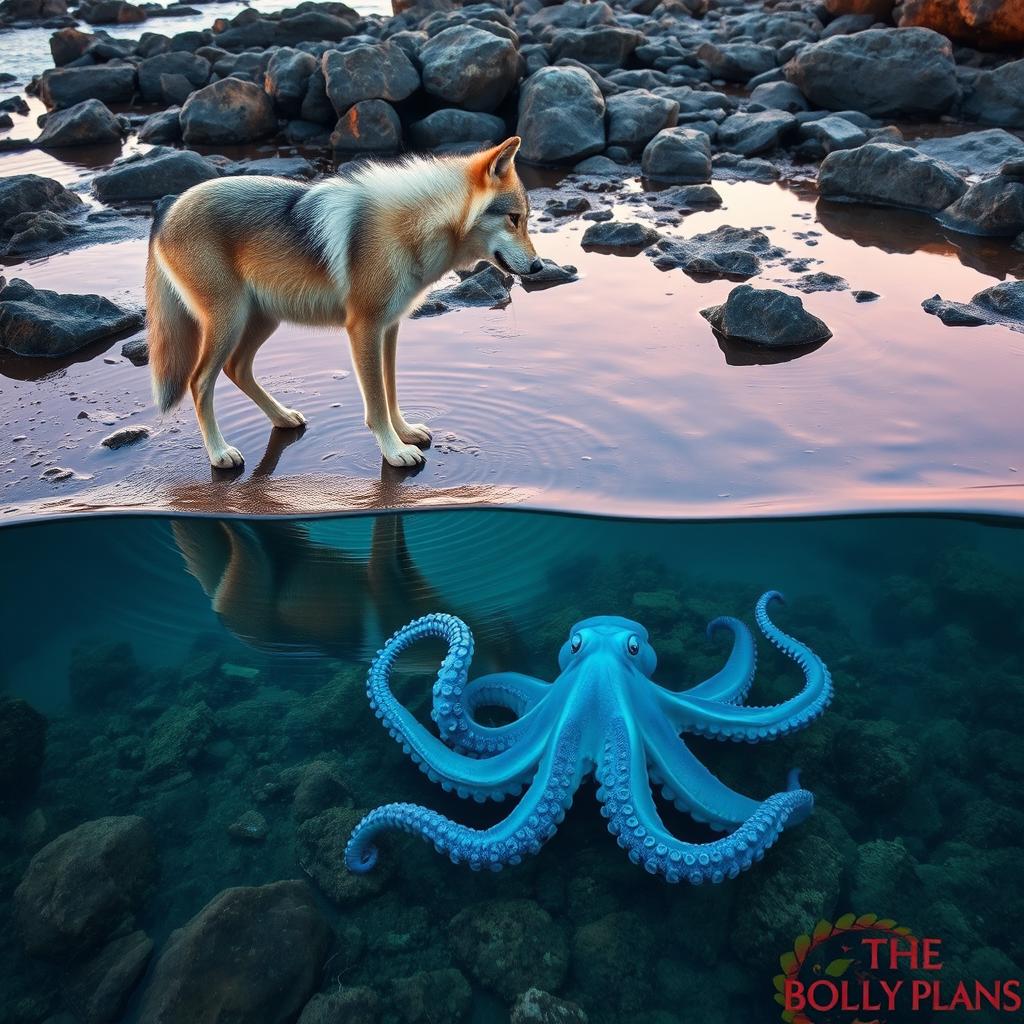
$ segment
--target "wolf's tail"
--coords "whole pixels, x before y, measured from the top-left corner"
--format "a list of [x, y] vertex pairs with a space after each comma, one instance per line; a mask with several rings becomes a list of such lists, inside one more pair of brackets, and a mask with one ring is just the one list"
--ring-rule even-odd
[[148, 344], [153, 397], [160, 411], [165, 412], [175, 406], [182, 398], [198, 361], [200, 345], [200, 327], [186, 307], [174, 285], [161, 265], [154, 246], [151, 241], [147, 267], [146, 284]]

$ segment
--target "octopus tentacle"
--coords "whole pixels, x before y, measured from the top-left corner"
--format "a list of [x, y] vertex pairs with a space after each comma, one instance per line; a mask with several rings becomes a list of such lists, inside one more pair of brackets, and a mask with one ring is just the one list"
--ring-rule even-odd
[[353, 872], [364, 873], [373, 869], [378, 857], [376, 839], [384, 831], [401, 830], [431, 842], [439, 852], [447, 854], [454, 863], [466, 862], [474, 870], [485, 868], [496, 871], [507, 865], [520, 863], [524, 855], [537, 853], [545, 841], [554, 835], [571, 803], [582, 778], [579, 737], [575, 730], [564, 729], [545, 757], [524, 797], [504, 820], [488, 829], [478, 830], [457, 823], [435, 811], [417, 805], [402, 803], [385, 805], [370, 812], [354, 829], [345, 849], [345, 863]]
[[467, 626], [454, 616], [432, 614], [416, 620], [394, 634], [374, 659], [368, 676], [367, 691], [372, 710], [425, 774], [445, 788], [481, 801], [489, 798], [498, 800], [519, 792], [532, 773], [542, 753], [543, 738], [535, 727], [529, 732], [524, 743], [492, 758], [481, 760], [454, 752], [424, 727], [395, 696], [390, 687], [390, 674], [397, 657], [414, 642], [426, 636], [440, 636], [448, 641], [449, 649], [439, 669], [435, 693], [447, 697], [461, 692], [472, 651], [472, 636]]
[[756, 669], [756, 650], [751, 632], [743, 622], [731, 616], [721, 616], [711, 621], [706, 629], [709, 640], [717, 631], [730, 630], [734, 639], [732, 649], [725, 665], [718, 673], [685, 692], [689, 695], [735, 704], [742, 703], [752, 686]]
[[801, 788], [775, 794], [761, 803], [750, 817], [730, 835], [706, 844], [686, 843], [672, 836], [659, 817], [652, 796], [641, 744], [631, 739], [625, 722], [617, 717], [610, 724], [597, 773], [602, 815], [608, 819], [608, 828], [634, 863], [642, 865], [649, 873], [660, 875], [670, 882], [717, 883], [736, 876], [761, 859], [786, 827], [804, 819], [813, 808], [813, 795]]
[[760, 598], [756, 607], [756, 621], [765, 637], [778, 649], [796, 662], [804, 671], [805, 685], [797, 695], [776, 705], [761, 707], [738, 706], [694, 696], [690, 693], [674, 694], [663, 690], [659, 691], [659, 700], [665, 712], [679, 730], [718, 739], [754, 742], [777, 738], [805, 727], [821, 715], [832, 699], [831, 677], [825, 665], [810, 648], [781, 630], [771, 622], [766, 608], [772, 600], [783, 600], [778, 591], [769, 591]]
[[[531, 714], [551, 691], [551, 684], [521, 673], [513, 672], [500, 672], [472, 679], [463, 688], [461, 696], [461, 711], [457, 718], [457, 728], [449, 733], [442, 729], [442, 735], [460, 750], [480, 756], [490, 757], [507, 749], [517, 743], [530, 728], [533, 720]], [[475, 714], [481, 707], [503, 707], [516, 715], [516, 720], [503, 726], [485, 726], [476, 721]]]

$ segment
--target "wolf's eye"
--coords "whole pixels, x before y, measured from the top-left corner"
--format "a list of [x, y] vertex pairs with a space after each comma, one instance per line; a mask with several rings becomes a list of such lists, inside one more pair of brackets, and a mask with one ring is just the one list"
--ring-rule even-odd
[[583, 639], [579, 632], [572, 635], [570, 642], [570, 648], [573, 653], [577, 653], [580, 649], [582, 645]]
[[511, 213], [507, 215], [510, 223], [513, 229], [518, 229], [523, 218], [523, 214], [519, 213]]
[[627, 651], [632, 656], [636, 656], [640, 649], [640, 643], [638, 637], [635, 635], [630, 635], [627, 641]]

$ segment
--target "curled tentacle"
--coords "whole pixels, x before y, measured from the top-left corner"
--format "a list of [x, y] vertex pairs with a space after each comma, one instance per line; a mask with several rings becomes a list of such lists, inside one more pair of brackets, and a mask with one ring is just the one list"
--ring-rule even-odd
[[[442, 731], [442, 735], [460, 750], [484, 757], [490, 757], [507, 749], [517, 743], [532, 725], [531, 713], [551, 691], [551, 684], [517, 672], [502, 672], [475, 678], [464, 685], [461, 697], [461, 710], [456, 720], [457, 728], [450, 732]], [[476, 719], [476, 712], [483, 707], [500, 707], [510, 711], [516, 716], [516, 720], [506, 725], [492, 727], [480, 724]]]
[[472, 636], [467, 626], [454, 616], [431, 614], [416, 620], [394, 634], [374, 659], [368, 676], [367, 691], [371, 707], [392, 736], [432, 780], [464, 797], [501, 799], [510, 794], [518, 793], [532, 774], [543, 749], [543, 738], [536, 727], [527, 733], [522, 744], [486, 760], [467, 757], [453, 751], [421, 725], [395, 696], [390, 687], [390, 674], [397, 657], [417, 640], [430, 636], [444, 637], [450, 646], [440, 668], [434, 690], [436, 707], [439, 695], [443, 702], [460, 700], [472, 651]]
[[635, 863], [671, 882], [687, 881], [693, 884], [716, 883], [734, 877], [760, 859], [775, 842], [785, 827], [803, 820], [813, 808], [813, 795], [807, 791], [798, 789], [775, 794], [759, 804], [753, 814], [730, 835], [706, 844], [696, 844], [680, 841], [669, 833], [658, 815], [651, 792], [641, 743], [631, 738], [625, 722], [621, 718], [611, 721], [597, 775], [600, 786], [597, 794], [610, 831]]
[[537, 853], [545, 841], [554, 834], [571, 804], [582, 777], [579, 736], [569, 729], [562, 732], [543, 760], [532, 783], [520, 802], [505, 819], [488, 829], [478, 830], [459, 824], [434, 811], [417, 805], [401, 803], [385, 805], [370, 812], [354, 829], [345, 850], [345, 863], [352, 872], [365, 873], [372, 869], [377, 861], [376, 838], [384, 831], [401, 830], [431, 842], [439, 852], [447, 854], [454, 863], [466, 862], [474, 870], [485, 868], [496, 871], [507, 865], [520, 863], [524, 855]]
[[706, 635], [710, 638], [717, 632], [723, 630], [731, 631], [734, 640], [732, 649], [725, 665], [718, 673], [687, 691], [688, 695], [735, 704], [742, 704], [752, 686], [756, 669], [756, 650], [751, 632], [744, 623], [734, 617], [722, 616], [709, 622]]
[[690, 693], [676, 694], [661, 690], [658, 698], [664, 711], [679, 730], [718, 739], [754, 742], [778, 738], [805, 727], [822, 714], [832, 698], [831, 677], [824, 663], [806, 646], [776, 627], [768, 617], [767, 606], [773, 600], [782, 600], [782, 595], [775, 591], [769, 591], [760, 598], [756, 607], [756, 621], [765, 637], [778, 649], [796, 662], [804, 672], [805, 685], [797, 695], [776, 705], [761, 707], [738, 706], [694, 696]]

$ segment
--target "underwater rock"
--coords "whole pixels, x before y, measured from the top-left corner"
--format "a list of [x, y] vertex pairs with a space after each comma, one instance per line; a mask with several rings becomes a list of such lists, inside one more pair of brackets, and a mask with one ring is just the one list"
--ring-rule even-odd
[[226, 1021], [283, 1022], [295, 1019], [315, 991], [332, 941], [331, 930], [317, 906], [311, 888], [303, 881], [289, 880], [256, 887], [228, 888], [217, 895], [191, 920], [171, 934], [154, 967], [139, 1009], [139, 1019], [151, 1024], [222, 1024]]
[[214, 719], [211, 710], [205, 702], [200, 702], [188, 708], [177, 706], [170, 708], [160, 716], [154, 724], [146, 750], [144, 769], [148, 776], [168, 776], [187, 767], [201, 755], [214, 730]]
[[336, 770], [326, 761], [316, 761], [283, 772], [281, 778], [282, 784], [295, 789], [291, 807], [293, 820], [299, 825], [331, 808], [341, 805], [351, 806], [352, 800], [350, 791]]
[[871, 721], [850, 721], [836, 739], [836, 755], [843, 768], [844, 787], [850, 801], [859, 807], [876, 812], [881, 808], [897, 806], [910, 796], [919, 766], [919, 750], [916, 743], [904, 735], [894, 722], [883, 720]]
[[1024, 331], [1024, 281], [1004, 281], [975, 294], [969, 302], [961, 303], [942, 299], [938, 294], [923, 301], [922, 306], [926, 312], [936, 315], [948, 326], [1002, 325], [1016, 331]]
[[820, 343], [831, 338], [831, 332], [823, 321], [806, 311], [800, 298], [776, 289], [756, 289], [749, 285], [739, 285], [731, 291], [724, 304], [707, 308], [700, 312], [720, 334], [729, 339], [736, 339], [771, 348], [793, 347]]
[[649, 924], [639, 915], [631, 911], [618, 911], [578, 928], [572, 938], [572, 972], [575, 983], [586, 996], [587, 1003], [610, 1008], [625, 1016], [650, 1004], [651, 988], [650, 976], [656, 941]]
[[38, 786], [45, 754], [47, 719], [23, 699], [0, 699], [0, 802], [11, 800], [22, 800], [31, 796]]
[[326, 896], [340, 906], [355, 904], [379, 893], [385, 888], [395, 869], [389, 857], [383, 856], [375, 871], [367, 874], [355, 874], [346, 868], [343, 856], [345, 846], [355, 826], [367, 812], [359, 809], [335, 807], [299, 824], [296, 834], [297, 852], [300, 866]]
[[140, 669], [135, 659], [131, 645], [125, 642], [112, 641], [98, 644], [80, 644], [72, 651], [69, 673], [69, 689], [72, 704], [79, 709], [94, 710], [119, 701], [125, 692], [133, 689], [140, 678]]
[[475, 982], [510, 1002], [519, 994], [534, 986], [549, 990], [559, 990], [565, 978], [569, 962], [569, 948], [563, 931], [547, 912], [530, 899], [486, 901], [466, 907], [451, 920], [448, 930], [451, 947], [456, 958]]
[[153, 950], [153, 941], [142, 931], [136, 931], [113, 940], [88, 961], [74, 966], [63, 985], [68, 1004], [73, 1005], [82, 1024], [110, 1024], [121, 1019], [130, 996], [143, 975]]
[[423, 971], [409, 977], [398, 979], [391, 984], [388, 996], [389, 1004], [403, 1024], [462, 1024], [468, 1017], [472, 1001], [472, 992], [469, 984], [461, 972], [453, 968]]
[[588, 1024], [587, 1014], [576, 1004], [556, 997], [545, 991], [534, 987], [519, 996], [512, 1010], [510, 1024]]
[[749, 278], [761, 273], [761, 259], [779, 258], [784, 255], [783, 250], [772, 246], [767, 236], [761, 231], [723, 225], [712, 231], [695, 235], [685, 239], [663, 237], [647, 252], [658, 269], [665, 270], [679, 268], [690, 274], [714, 277]]
[[857, 908], [867, 908], [885, 917], [894, 917], [900, 920], [913, 919], [921, 910], [920, 901], [924, 893], [924, 888], [917, 869], [917, 864], [900, 839], [890, 840], [877, 839], [859, 846], [851, 882], [850, 903]]
[[580, 243], [585, 247], [594, 247], [610, 249], [642, 249], [652, 244], [660, 237], [660, 233], [650, 225], [634, 222], [609, 221], [601, 223], [596, 223], [587, 228]]
[[265, 817], [256, 810], [248, 810], [228, 826], [228, 832], [231, 838], [244, 842], [256, 843], [261, 842], [266, 838], [268, 827]]
[[139, 816], [101, 818], [85, 823], [53, 840], [34, 856], [14, 894], [15, 917], [26, 950], [30, 955], [51, 959], [68, 956], [85, 956], [98, 948], [111, 936], [131, 926], [136, 914], [157, 876], [156, 847], [149, 824]]
[[342, 986], [328, 994], [320, 993], [314, 996], [306, 1005], [298, 1019], [297, 1024], [377, 1024], [380, 1019], [380, 1001], [375, 991], [367, 986]]
[[103, 438], [99, 443], [104, 447], [111, 449], [117, 449], [134, 444], [150, 436], [151, 428], [145, 425], [139, 424], [120, 428]]

